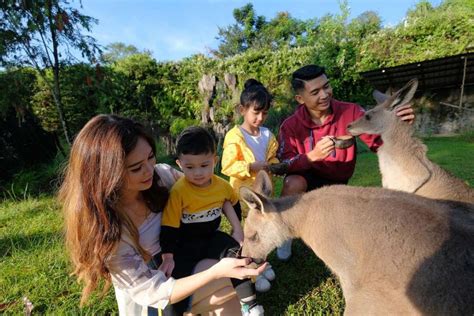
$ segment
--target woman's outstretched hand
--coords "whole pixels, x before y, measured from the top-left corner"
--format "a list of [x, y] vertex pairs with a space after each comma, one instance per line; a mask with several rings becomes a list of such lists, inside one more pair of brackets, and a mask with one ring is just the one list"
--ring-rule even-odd
[[246, 266], [253, 261], [249, 258], [244, 258], [240, 259], [232, 258], [223, 258], [217, 263], [211, 267], [211, 269], [216, 279], [226, 277], [240, 279], [244, 279], [259, 275], [266, 269], [267, 263], [263, 264], [257, 268], [250, 268]]

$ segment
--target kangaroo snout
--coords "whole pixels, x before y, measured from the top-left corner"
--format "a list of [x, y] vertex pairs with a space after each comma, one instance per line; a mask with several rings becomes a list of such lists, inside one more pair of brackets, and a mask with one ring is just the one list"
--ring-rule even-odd
[[349, 134], [353, 136], [359, 136], [360, 134], [361, 133], [356, 133], [354, 130], [353, 124], [352, 123], [348, 125], [346, 129]]
[[353, 136], [358, 136], [362, 134], [362, 132], [360, 131], [356, 131], [358, 130], [354, 127], [353, 123], [352, 123], [348, 125], [346, 129], [349, 134]]
[[350, 123], [352, 124], [347, 125], [346, 129], [348, 134], [354, 136], [359, 136], [359, 135], [364, 133], [363, 129], [360, 128], [360, 125], [358, 129], [358, 122], [362, 119], [359, 119], [354, 122]]
[[251, 265], [254, 264], [259, 265], [265, 262], [266, 260], [266, 256], [264, 257], [259, 256], [255, 254], [250, 251], [245, 251], [249, 248], [244, 246], [245, 247], [242, 247], [241, 257], [244, 258], [250, 258], [252, 261]]
[[262, 264], [267, 260], [265, 259], [251, 258], [253, 262], [257, 264], [258, 265]]

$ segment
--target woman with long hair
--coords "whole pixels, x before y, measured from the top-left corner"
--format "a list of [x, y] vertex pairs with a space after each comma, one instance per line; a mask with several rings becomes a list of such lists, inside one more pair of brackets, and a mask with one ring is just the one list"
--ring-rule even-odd
[[191, 312], [196, 313], [220, 308], [227, 313], [240, 313], [240, 305], [227, 278], [244, 278], [260, 274], [266, 266], [255, 269], [245, 268], [251, 259], [223, 259], [217, 263], [208, 260], [202, 261], [197, 265], [195, 275], [180, 279], [167, 278], [159, 268], [160, 263], [149, 259], [161, 251], [158, 238], [161, 224], [161, 213], [167, 201], [169, 188], [180, 175], [175, 169], [163, 164], [156, 165], [154, 140], [139, 122], [113, 115], [98, 115], [90, 120], [79, 133], [73, 143], [63, 183], [59, 192], [59, 199], [64, 210], [66, 231], [66, 243], [74, 269], [73, 273], [84, 283], [81, 301], [81, 307], [99, 286], [100, 281], [104, 279], [103, 295], [113, 283], [120, 314], [125, 315], [141, 314], [152, 308], [169, 311], [169, 306], [193, 294]]

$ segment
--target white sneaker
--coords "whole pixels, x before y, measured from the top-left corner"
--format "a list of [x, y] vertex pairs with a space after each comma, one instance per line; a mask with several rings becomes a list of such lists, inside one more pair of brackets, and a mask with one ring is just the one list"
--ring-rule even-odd
[[268, 281], [273, 281], [275, 278], [275, 273], [271, 266], [269, 264], [268, 266], [264, 271], [262, 274]]
[[255, 287], [256, 291], [260, 292], [261, 293], [266, 292], [270, 290], [271, 286], [270, 282], [262, 275], [264, 274], [260, 275], [256, 278]]
[[291, 248], [292, 244], [292, 240], [291, 239], [286, 241], [281, 246], [277, 248], [277, 256], [279, 260], [283, 261], [287, 261], [290, 259], [292, 252]]
[[263, 306], [259, 305], [257, 305], [255, 306], [249, 310], [245, 310], [244, 306], [243, 308], [242, 306], [242, 316], [262, 316], [264, 315], [264, 311]]

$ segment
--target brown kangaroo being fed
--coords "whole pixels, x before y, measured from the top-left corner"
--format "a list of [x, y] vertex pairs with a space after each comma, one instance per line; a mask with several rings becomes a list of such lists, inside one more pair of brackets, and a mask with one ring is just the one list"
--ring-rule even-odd
[[266, 196], [271, 190], [272, 184], [268, 176], [263, 171], [258, 174], [253, 190], [242, 186], [240, 191], [241, 197], [250, 208], [244, 227], [243, 256], [254, 258], [256, 262], [264, 260], [271, 251], [289, 238], [301, 238], [315, 253], [339, 278], [346, 304], [345, 315], [474, 315], [474, 205], [462, 202], [430, 199], [403, 192], [379, 188], [367, 188], [338, 185], [325, 187], [300, 195], [271, 199]]
[[374, 91], [374, 96], [377, 101], [378, 105], [347, 127], [348, 132], [355, 136], [365, 133], [370, 134], [380, 134], [384, 144], [379, 148], [377, 152], [383, 187], [413, 193], [431, 198], [455, 200], [474, 203], [474, 190], [461, 180], [450, 174], [428, 159], [426, 154], [427, 148], [421, 141], [413, 136], [413, 130], [412, 126], [400, 120], [395, 113], [398, 106], [408, 103], [413, 97], [417, 88], [418, 82], [415, 78], [393, 95], [388, 96], [378, 91]]

